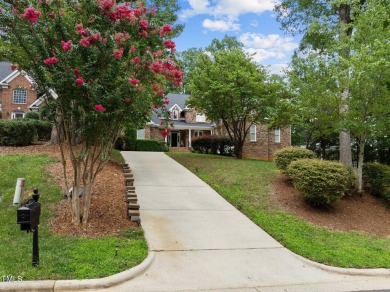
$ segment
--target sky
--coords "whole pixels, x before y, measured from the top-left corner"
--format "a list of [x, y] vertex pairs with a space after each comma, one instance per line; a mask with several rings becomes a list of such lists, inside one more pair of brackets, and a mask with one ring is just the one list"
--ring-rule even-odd
[[277, 0], [177, 0], [182, 9], [179, 12], [179, 22], [185, 25], [184, 30], [180, 36], [175, 39], [177, 51], [182, 51], [191, 48], [204, 48], [208, 46], [214, 38], [221, 40], [225, 35], [234, 36], [244, 45], [244, 49], [250, 53], [255, 53], [255, 60], [261, 64], [268, 67], [269, 72], [279, 74], [288, 64], [294, 51], [298, 46], [300, 38], [285, 34], [281, 29], [281, 25], [276, 21], [276, 14], [272, 8], [281, 1]]

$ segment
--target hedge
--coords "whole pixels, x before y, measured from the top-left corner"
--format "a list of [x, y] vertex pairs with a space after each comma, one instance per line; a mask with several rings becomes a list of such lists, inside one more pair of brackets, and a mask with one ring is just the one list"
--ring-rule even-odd
[[40, 140], [50, 140], [51, 136], [52, 129], [53, 125], [50, 122], [41, 120], [32, 120], [33, 123], [36, 129], [39, 141]]
[[26, 111], [24, 118], [27, 119], [40, 120], [41, 118], [40, 113], [35, 111], [28, 111], [27, 113]]
[[208, 154], [215, 154], [232, 156], [233, 154], [233, 145], [230, 139], [229, 138], [214, 136], [201, 136], [201, 137], [193, 139], [191, 143], [192, 149], [194, 152]]
[[390, 201], [390, 166], [380, 164], [376, 163], [368, 163], [363, 166], [363, 177], [364, 189], [374, 196], [382, 197]]
[[307, 149], [301, 148], [287, 147], [289, 148], [284, 148], [279, 150], [275, 152], [275, 163], [278, 169], [285, 173], [287, 168], [291, 162], [301, 159], [307, 158], [312, 159], [317, 158], [316, 154], [312, 151]]
[[167, 152], [170, 150], [169, 149], [167, 145], [164, 141], [154, 140], [150, 140], [146, 139], [144, 140], [136, 140], [135, 152], [136, 151], [144, 151], [163, 152]]
[[323, 160], [313, 159], [299, 159], [301, 160], [294, 161], [288, 166], [286, 171], [288, 176], [291, 178], [294, 186], [304, 197], [308, 202], [314, 205], [329, 205], [342, 198], [347, 187], [348, 180], [350, 173], [346, 167], [341, 163]]
[[0, 145], [7, 146], [24, 146], [32, 144], [36, 140], [38, 136], [36, 127], [34, 121], [30, 120], [18, 119], [13, 120], [0, 120]]
[[136, 149], [137, 135], [137, 130], [132, 128], [128, 129], [125, 129], [123, 132], [123, 136], [119, 137], [116, 141], [114, 147], [115, 149], [120, 150], [133, 151]]

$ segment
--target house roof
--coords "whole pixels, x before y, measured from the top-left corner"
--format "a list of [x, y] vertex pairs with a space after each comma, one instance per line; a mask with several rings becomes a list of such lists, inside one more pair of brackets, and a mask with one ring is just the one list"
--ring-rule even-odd
[[177, 105], [182, 109], [186, 108], [185, 107], [185, 102], [189, 97], [189, 95], [183, 94], [174, 94], [170, 93], [166, 96], [169, 98], [169, 104], [165, 106], [168, 110], [173, 106], [176, 104]]
[[11, 62], [5, 61], [4, 62], [0, 62], [0, 83], [2, 83], [4, 79], [5, 79], [14, 72], [11, 68], [11, 66], [10, 68]]

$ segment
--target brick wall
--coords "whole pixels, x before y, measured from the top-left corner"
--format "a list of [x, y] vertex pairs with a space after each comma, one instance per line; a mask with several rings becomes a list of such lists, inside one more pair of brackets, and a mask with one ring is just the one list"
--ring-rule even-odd
[[187, 112], [186, 110], [185, 117], [185, 122], [188, 123], [195, 123], [196, 121], [196, 111], [192, 110], [188, 110]]
[[268, 160], [273, 160], [273, 157], [276, 150], [286, 147], [291, 146], [291, 127], [289, 126], [280, 130], [280, 143], [275, 142], [275, 130], [268, 130], [267, 126], [263, 125], [256, 125], [256, 141], [251, 143], [250, 138], [250, 134], [249, 132], [244, 145], [243, 152], [243, 156], [249, 158], [254, 158]]
[[[26, 78], [22, 74], [13, 79], [10, 83], [8, 88], [0, 89], [0, 99], [2, 102], [2, 113], [3, 119], [11, 119], [11, 112], [14, 110], [20, 110], [25, 112], [29, 111], [28, 107], [37, 99], [37, 95], [36, 91], [31, 89], [30, 84]], [[27, 91], [27, 104], [15, 104], [11, 101], [13, 101], [13, 90], [19, 87], [24, 87]]]

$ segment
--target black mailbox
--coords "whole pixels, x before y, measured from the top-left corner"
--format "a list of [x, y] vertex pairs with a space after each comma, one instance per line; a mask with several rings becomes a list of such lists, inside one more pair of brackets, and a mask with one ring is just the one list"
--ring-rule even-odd
[[21, 230], [27, 230], [27, 231], [31, 230], [35, 228], [39, 225], [40, 214], [41, 210], [41, 204], [37, 202], [33, 201], [20, 208], [17, 209], [17, 224], [21, 224]]

